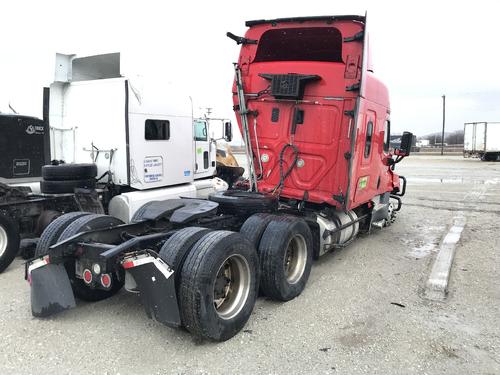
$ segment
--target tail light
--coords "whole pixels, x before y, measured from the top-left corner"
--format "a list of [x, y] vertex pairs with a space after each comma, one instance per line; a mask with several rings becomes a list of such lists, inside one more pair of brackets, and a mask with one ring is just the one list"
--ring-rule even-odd
[[85, 269], [82, 274], [83, 279], [86, 284], [90, 284], [92, 281], [92, 273], [89, 269]]
[[109, 288], [111, 287], [112, 279], [110, 275], [106, 273], [104, 274], [102, 274], [100, 279], [101, 285], [105, 288]]

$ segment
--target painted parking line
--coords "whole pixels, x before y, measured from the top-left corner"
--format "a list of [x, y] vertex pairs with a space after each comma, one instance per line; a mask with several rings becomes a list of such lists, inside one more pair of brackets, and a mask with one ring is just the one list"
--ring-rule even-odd
[[425, 293], [425, 297], [432, 300], [443, 300], [447, 296], [451, 269], [457, 244], [460, 239], [461, 234], [466, 223], [465, 215], [461, 212], [458, 212], [454, 219], [454, 223], [442, 241], [438, 254], [434, 262], [428, 281], [426, 282]]

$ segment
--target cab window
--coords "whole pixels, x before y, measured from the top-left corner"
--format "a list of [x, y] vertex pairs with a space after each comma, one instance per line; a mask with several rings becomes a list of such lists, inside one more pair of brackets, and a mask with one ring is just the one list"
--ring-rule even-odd
[[333, 62], [342, 62], [342, 36], [339, 30], [333, 27], [303, 27], [299, 28], [272, 29], [263, 33], [260, 39], [255, 57], [253, 62], [285, 61], [310, 61]]
[[369, 121], [367, 125], [367, 129], [366, 136], [364, 153], [364, 157], [367, 158], [369, 157], [371, 150], [372, 141], [373, 131], [373, 122], [371, 121]]
[[156, 140], [170, 140], [170, 121], [166, 120], [147, 119], [145, 122], [145, 140], [151, 141]]
[[384, 139], [383, 150], [385, 151], [389, 151], [390, 143], [390, 120], [386, 120], [385, 122], [384, 131]]
[[206, 122], [202, 121], [195, 121], [194, 124], [194, 130], [195, 140], [198, 141], [207, 141], [208, 137], [207, 130], [207, 126]]

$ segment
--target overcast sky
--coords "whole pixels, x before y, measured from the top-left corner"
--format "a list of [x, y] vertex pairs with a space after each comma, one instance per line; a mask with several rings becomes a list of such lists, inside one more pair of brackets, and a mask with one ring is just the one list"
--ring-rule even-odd
[[225, 37], [226, 30], [242, 36], [245, 31], [244, 21], [251, 19], [320, 15], [361, 14], [368, 10], [368, 25], [374, 58], [375, 73], [388, 85], [391, 99], [393, 133], [408, 130], [420, 135], [440, 130], [442, 118], [441, 95], [447, 94], [447, 130], [461, 129], [466, 121], [500, 121], [500, 49], [499, 45], [500, 27], [498, 20], [500, 8], [496, 1], [472, 1], [463, 5], [457, 1], [309, 1], [192, 1], [188, 0], [171, 2], [163, 1], [32, 1], [8, 0], [1, 3], [0, 111], [7, 112], [9, 101], [19, 113], [41, 117], [42, 88], [53, 80], [55, 52], [88, 55], [110, 52], [122, 52], [122, 73], [139, 73], [149, 76], [154, 75], [183, 84], [199, 107], [212, 107], [216, 116], [234, 118], [231, 99], [232, 63], [237, 60], [239, 49], [234, 42]]

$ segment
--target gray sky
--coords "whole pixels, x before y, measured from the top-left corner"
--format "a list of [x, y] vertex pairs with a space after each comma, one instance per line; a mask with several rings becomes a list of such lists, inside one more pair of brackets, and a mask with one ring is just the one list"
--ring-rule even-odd
[[231, 84], [233, 77], [232, 62], [236, 61], [239, 50], [234, 42], [225, 37], [226, 30], [242, 36], [245, 31], [244, 21], [252, 19], [335, 14], [363, 14], [368, 10], [368, 24], [376, 74], [390, 87], [393, 133], [409, 129], [420, 136], [441, 129], [441, 94], [447, 94], [447, 130], [461, 129], [467, 121], [500, 121], [500, 74], [497, 69], [500, 59], [498, 15], [500, 7], [496, 1], [475, 1], [462, 5], [456, 1], [331, 1], [189, 1], [176, 2], [158, 1], [23, 1], [6, 0], [0, 5], [1, 19], [2, 51], [0, 62], [0, 111], [8, 111], [9, 101], [18, 112], [41, 117], [41, 103], [42, 87], [52, 82], [55, 52], [85, 55], [112, 52], [122, 52], [122, 73], [137, 72], [150, 76], [154, 74], [182, 83], [200, 107], [214, 107], [214, 115], [232, 118]]

